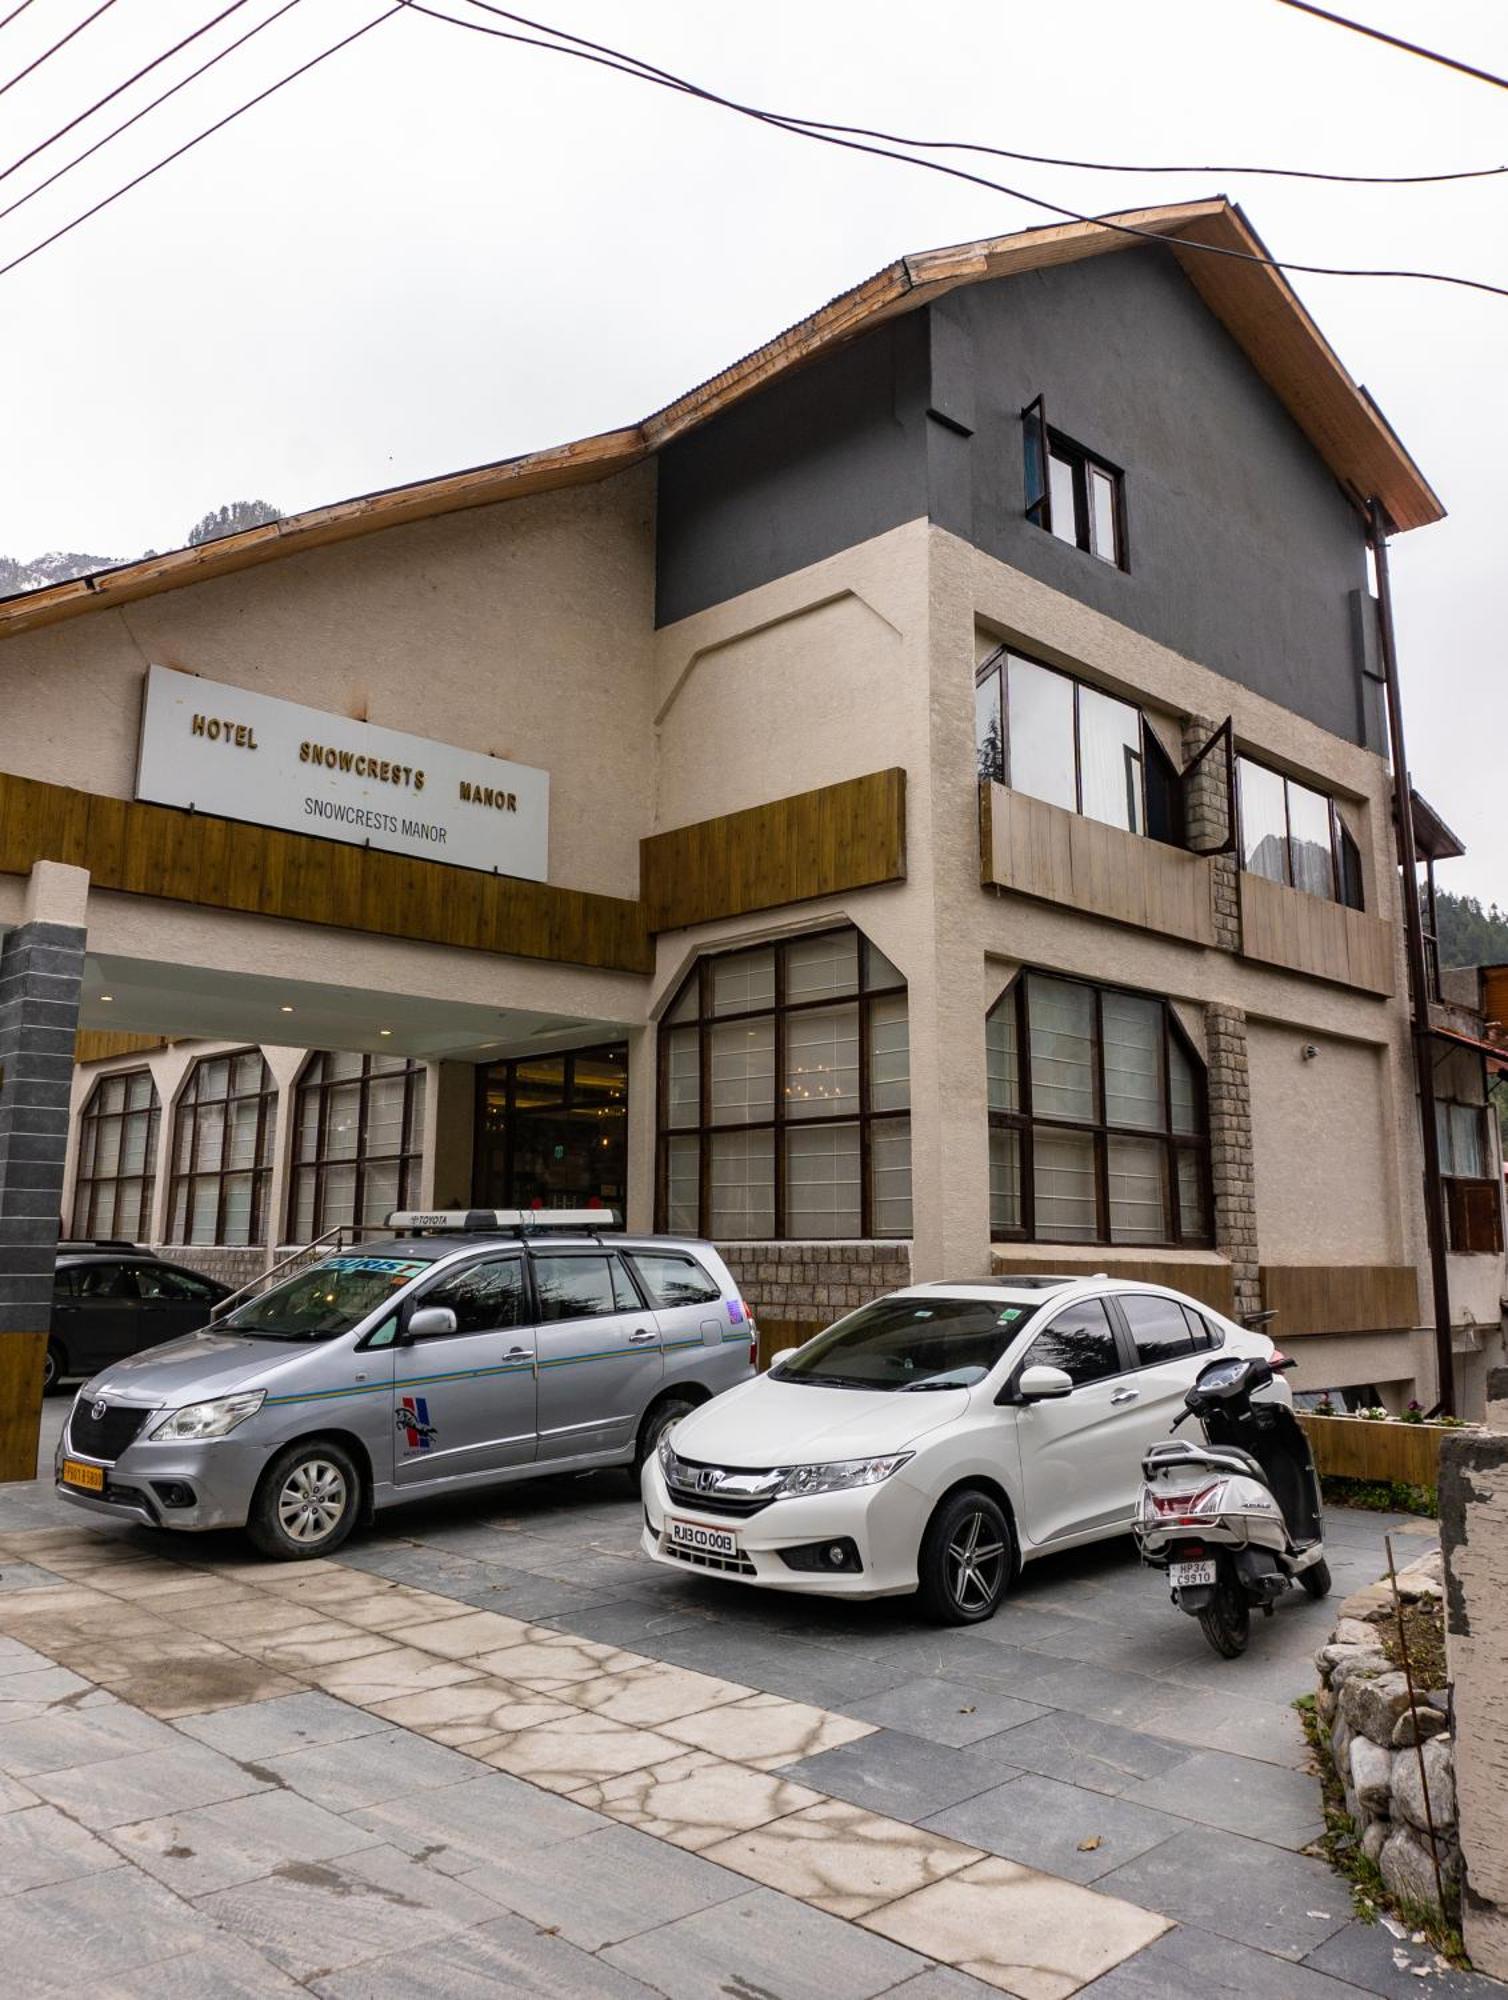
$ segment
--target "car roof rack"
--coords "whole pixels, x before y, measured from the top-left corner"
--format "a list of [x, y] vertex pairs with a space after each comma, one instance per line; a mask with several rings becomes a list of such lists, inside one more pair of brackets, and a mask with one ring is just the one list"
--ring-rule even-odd
[[479, 1209], [428, 1211], [393, 1211], [387, 1216], [386, 1226], [403, 1235], [450, 1234], [514, 1235], [523, 1238], [555, 1231], [594, 1235], [620, 1227], [620, 1218], [614, 1210], [599, 1208], [574, 1210], [523, 1210]]

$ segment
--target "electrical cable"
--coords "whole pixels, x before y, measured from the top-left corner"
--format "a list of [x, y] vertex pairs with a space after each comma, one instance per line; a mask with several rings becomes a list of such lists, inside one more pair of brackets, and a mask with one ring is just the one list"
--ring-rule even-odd
[[0, 211], [1, 222], [29, 202], [184, 88], [290, 11], [300, 0], [286, 0], [275, 11], [83, 150]]
[[1307, 0], [1279, 0], [1279, 4], [1285, 5], [1460, 73], [1503, 89], [1508, 89], [1508, 79], [1389, 33], [1365, 23], [1330, 11]]
[[219, 24], [245, 4], [247, 0], [231, 0], [230, 4], [210, 20], [184, 37], [129, 77], [0, 172], [1, 182], [108, 104], [163, 63]]
[[[594, 43], [481, 0], [467, 0], [468, 5], [558, 39], [545, 40], [449, 15], [414, 0], [396, 0], [397, 7], [464, 29], [583, 60], [692, 97], [799, 137], [938, 173], [1007, 196], [1066, 220], [1099, 226], [1113, 233], [1166, 246], [1172, 240], [1191, 254], [1211, 255], [1257, 265], [1276, 272], [1312, 275], [1401, 279], [1442, 284], [1508, 298], [1508, 287], [1473, 278], [1413, 269], [1342, 267], [1296, 262], [1185, 238], [1172, 239], [1160, 232], [1079, 211], [952, 165], [861, 141], [795, 118], [742, 103], [606, 45]], [[878, 135], [900, 146], [906, 143], [890, 133]]]
[[20, 0], [20, 4], [16, 6], [0, 20], [0, 31], [22, 13], [32, 4], [32, 0]]
[[403, 0], [395, 0], [392, 6], [317, 54], [203, 130], [107, 196], [21, 254], [0, 265], [0, 278], [5, 276], [115, 202], [169, 165], [298, 78], [394, 17], [401, 11]]
[[[116, 0], [103, 0], [101, 4], [81, 22], [0, 87], [1, 96], [39, 68], [114, 4]], [[13, 14], [6, 19], [14, 19]]]

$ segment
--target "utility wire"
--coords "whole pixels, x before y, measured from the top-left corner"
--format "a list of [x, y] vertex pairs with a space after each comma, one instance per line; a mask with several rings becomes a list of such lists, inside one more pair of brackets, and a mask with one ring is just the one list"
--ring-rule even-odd
[[166, 167], [292, 82], [395, 16], [401, 9], [404, 0], [394, 0], [394, 5], [326, 48], [206, 128], [116, 190], [21, 254], [0, 265], [0, 278], [8, 274], [103, 210]]
[[2, 29], [22, 13], [32, 4], [32, 0], [20, 0], [20, 4], [16, 6], [0, 20], [0, 29]]
[[[467, 0], [474, 8], [555, 38], [548, 40], [449, 15], [414, 0], [396, 0], [397, 6], [456, 27], [587, 61], [648, 83], [667, 88], [797, 136], [934, 172], [1007, 196], [1068, 221], [1093, 224], [1117, 234], [1166, 246], [1171, 239], [1161, 232], [1077, 211], [965, 169], [857, 139], [810, 122], [739, 102], [609, 46], [593, 42], [481, 0]], [[1457, 275], [1409, 269], [1328, 266], [1287, 261], [1226, 246], [1179, 237], [1178, 246], [1187, 252], [1233, 259], [1282, 273], [1400, 279], [1442, 284], [1508, 298], [1508, 287]], [[897, 147], [907, 143], [896, 135], [877, 134]]]
[[[4, 94], [40, 67], [114, 4], [116, 0], [102, 0], [102, 4], [91, 14], [0, 87], [0, 96]], [[17, 8], [6, 20], [12, 19], [23, 9]]]
[[247, 0], [231, 0], [231, 4], [199, 28], [192, 31], [110, 91], [0, 172], [1, 182], [108, 104], [166, 61], [216, 26], [245, 4]]
[[275, 11], [90, 145], [0, 211], [1, 222], [54, 184], [121, 134], [291, 10], [300, 0], [286, 0]]
[[1307, 0], [1278, 0], [1285, 5], [1422, 58], [1426, 60], [1503, 89], [1508, 89], [1508, 79], [1391, 34], [1368, 24], [1330, 11]]

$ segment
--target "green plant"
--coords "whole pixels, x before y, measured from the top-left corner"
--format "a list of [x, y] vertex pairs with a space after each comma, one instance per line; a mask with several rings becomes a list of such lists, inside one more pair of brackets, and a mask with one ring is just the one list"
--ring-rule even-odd
[[1422, 1405], [1416, 1399], [1410, 1401], [1406, 1410], [1402, 1413], [1400, 1421], [1416, 1425], [1422, 1425], [1425, 1421], [1425, 1413]]
[[1325, 1475], [1321, 1479], [1322, 1497], [1329, 1504], [1380, 1512], [1403, 1512], [1432, 1518], [1438, 1515], [1437, 1489], [1400, 1481], [1370, 1481], [1335, 1475]]
[[1385, 1422], [1389, 1420], [1389, 1413], [1383, 1406], [1369, 1406], [1358, 1410], [1354, 1414], [1361, 1419], [1369, 1421]]

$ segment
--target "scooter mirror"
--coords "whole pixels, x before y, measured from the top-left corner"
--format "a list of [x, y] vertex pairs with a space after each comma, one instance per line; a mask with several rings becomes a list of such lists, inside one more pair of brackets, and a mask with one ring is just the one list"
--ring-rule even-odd
[[1016, 1396], [1018, 1401], [1025, 1403], [1063, 1398], [1071, 1394], [1074, 1386], [1071, 1376], [1063, 1370], [1047, 1365], [1034, 1365], [1023, 1370], [1016, 1384]]

